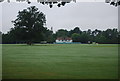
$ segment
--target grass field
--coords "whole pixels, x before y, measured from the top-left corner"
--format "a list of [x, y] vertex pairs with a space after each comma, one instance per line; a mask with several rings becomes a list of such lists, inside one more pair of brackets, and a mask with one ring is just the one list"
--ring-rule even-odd
[[29, 46], [20, 44], [20, 45], [11, 44], [11, 45], [5, 44], [7, 45], [3, 45], [2, 49], [3, 53], [3, 79], [117, 79], [118, 77], [118, 47], [117, 45], [107, 44], [92, 45], [84, 44], [46, 44]]

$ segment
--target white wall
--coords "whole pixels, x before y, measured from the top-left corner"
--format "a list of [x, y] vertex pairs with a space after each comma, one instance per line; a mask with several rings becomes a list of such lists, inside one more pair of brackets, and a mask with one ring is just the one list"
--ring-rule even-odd
[[60, 40], [56, 40], [56, 43], [71, 43], [73, 41], [71, 40], [66, 40], [68, 41], [62, 40], [64, 41]]

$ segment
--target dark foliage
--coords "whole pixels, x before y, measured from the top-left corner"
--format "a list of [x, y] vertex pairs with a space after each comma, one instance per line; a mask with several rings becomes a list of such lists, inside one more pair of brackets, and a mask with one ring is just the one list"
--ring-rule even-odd
[[30, 45], [34, 42], [46, 41], [47, 39], [48, 38], [45, 38], [50, 36], [52, 32], [51, 32], [45, 27], [44, 26], [46, 23], [45, 15], [41, 12], [37, 10], [39, 9], [34, 6], [30, 7], [28, 7], [28, 8], [18, 12], [17, 19], [16, 19], [13, 21], [12, 21], [15, 27], [14, 28], [10, 28], [12, 29], [6, 34], [3, 34], [3, 43], [26, 43]]
[[[96, 42], [102, 44], [117, 44], [119, 43], [120, 45], [120, 31], [119, 31], [116, 29], [108, 29], [104, 31], [98, 30], [97, 29], [93, 31], [92, 32], [89, 28], [87, 31], [81, 31], [80, 28], [78, 32], [78, 27], [74, 28], [74, 29], [69, 31], [62, 29], [59, 30], [55, 33], [54, 33], [51, 31], [47, 29], [43, 36], [42, 37], [39, 33], [38, 36], [38, 38], [36, 40], [32, 41], [32, 42], [36, 43], [40, 43], [42, 41], [47, 41], [47, 43], [54, 43], [56, 39], [56, 38], [61, 37], [71, 37], [73, 40], [73, 42], [89, 43]], [[23, 33], [16, 34], [11, 32], [14, 32], [14, 30], [12, 30], [6, 34], [2, 34], [3, 42], [4, 43], [26, 43], [26, 40], [27, 37], [23, 37], [26, 35]], [[27, 42], [29, 45], [29, 43], [31, 44], [31, 41], [29, 41]], [[44, 38], [44, 40], [39, 40], [40, 37], [40, 39]], [[24, 39], [19, 39], [16, 37], [22, 38]], [[22, 31], [18, 30], [17, 33]], [[30, 37], [32, 36], [34, 35], [30, 35]], [[76, 30], [77, 28], [77, 32]], [[19, 35], [20, 34], [22, 35]]]

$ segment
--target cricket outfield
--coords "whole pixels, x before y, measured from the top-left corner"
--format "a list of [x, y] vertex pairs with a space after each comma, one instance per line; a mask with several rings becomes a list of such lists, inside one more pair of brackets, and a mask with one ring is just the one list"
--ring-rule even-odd
[[3, 62], [2, 67], [3, 75], [2, 73], [3, 79], [117, 79], [118, 77], [118, 45], [116, 44], [97, 44], [99, 45], [93, 44], [95, 45], [91, 44], [38, 44], [30, 46], [29, 45], [21, 44], [3, 44], [2, 47], [2, 56]]

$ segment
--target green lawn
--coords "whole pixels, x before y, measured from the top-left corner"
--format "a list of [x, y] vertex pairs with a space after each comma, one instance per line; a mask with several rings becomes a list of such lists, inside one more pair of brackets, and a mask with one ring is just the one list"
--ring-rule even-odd
[[29, 46], [20, 44], [21, 45], [17, 45], [13, 44], [9, 45], [5, 44], [7, 45], [3, 45], [2, 52], [3, 50], [3, 79], [117, 79], [118, 77], [118, 45], [102, 44], [97, 45], [79, 44], [46, 44]]

